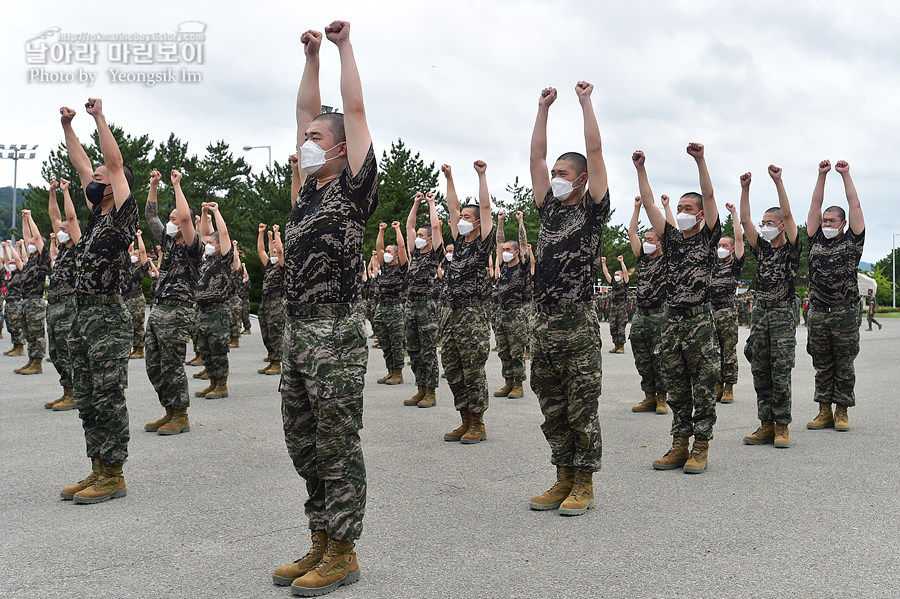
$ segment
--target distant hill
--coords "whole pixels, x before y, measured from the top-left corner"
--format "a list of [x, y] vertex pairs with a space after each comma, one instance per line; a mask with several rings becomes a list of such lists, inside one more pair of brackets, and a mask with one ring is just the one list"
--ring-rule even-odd
[[[6, 231], [11, 226], [12, 192], [12, 185], [5, 187], [0, 187], [0, 238], [4, 239], [8, 238]], [[26, 189], [17, 188], [17, 210], [20, 212]]]
[[859, 266], [859, 270], [864, 271], [871, 271], [873, 267], [874, 266], [870, 263], [860, 261]]

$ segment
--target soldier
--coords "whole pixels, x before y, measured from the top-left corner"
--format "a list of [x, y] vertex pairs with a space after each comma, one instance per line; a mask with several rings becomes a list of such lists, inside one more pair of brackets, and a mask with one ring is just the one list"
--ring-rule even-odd
[[717, 257], [710, 281], [709, 294], [720, 355], [721, 378], [716, 387], [716, 401], [726, 404], [734, 403], [733, 385], [737, 383], [738, 370], [737, 347], [738, 338], [737, 321], [737, 311], [735, 305], [735, 290], [744, 265], [744, 246], [740, 219], [734, 204], [726, 203], [726, 209], [731, 212], [734, 229], [734, 237], [723, 236], [718, 242]]
[[49, 246], [45, 242], [32, 218], [30, 210], [22, 210], [22, 230], [28, 257], [27, 262], [18, 257], [17, 265], [21, 273], [21, 280], [23, 296], [19, 310], [20, 318], [28, 347], [29, 362], [23, 367], [14, 369], [15, 373], [29, 375], [42, 373], [42, 364], [45, 353], [45, 319], [46, 307], [43, 297], [45, 280], [50, 266]]
[[402, 371], [404, 364], [404, 299], [407, 275], [409, 268], [408, 256], [398, 220], [391, 225], [395, 233], [397, 244], [384, 246], [384, 231], [387, 227], [386, 223], [380, 223], [376, 244], [376, 266], [378, 270], [379, 300], [374, 317], [375, 330], [384, 355], [385, 363], [388, 373], [376, 381], [380, 384], [394, 385], [403, 383]]
[[529, 507], [536, 510], [559, 509], [561, 515], [581, 515], [594, 504], [592, 475], [601, 469], [602, 444], [598, 408], [602, 377], [600, 324], [591, 303], [602, 247], [602, 231], [610, 209], [607, 174], [602, 152], [601, 136], [591, 101], [592, 84], [580, 80], [574, 88], [582, 110], [587, 157], [577, 152], [568, 152], [560, 156], [550, 170], [547, 163], [547, 124], [549, 109], [557, 96], [556, 88], [542, 90], [531, 141], [530, 168], [535, 201], [540, 219], [534, 286], [534, 343], [531, 366], [531, 387], [538, 397], [544, 420], [541, 429], [551, 449], [551, 462], [557, 469], [556, 482], [549, 490], [530, 500]]
[[236, 348], [240, 346], [241, 324], [241, 306], [242, 302], [241, 295], [243, 283], [243, 272], [240, 252], [238, 250], [236, 241], [231, 241], [234, 247], [234, 251], [232, 263], [232, 268], [229, 279], [228, 297], [227, 304], [230, 311], [229, 344], [229, 348]]
[[[434, 407], [436, 400], [435, 392], [439, 379], [437, 352], [438, 334], [438, 307], [433, 293], [437, 284], [435, 276], [437, 268], [444, 254], [441, 224], [436, 211], [434, 194], [430, 192], [423, 195], [420, 191], [415, 197], [406, 222], [407, 246], [410, 252], [410, 263], [407, 278], [407, 294], [405, 308], [405, 337], [412, 368], [418, 389], [416, 394], [403, 402], [405, 406], [416, 406], [422, 408]], [[429, 204], [429, 225], [416, 229], [418, 206], [424, 200]]]
[[66, 107], [60, 109], [69, 158], [79, 175], [90, 214], [87, 226], [77, 247], [76, 262], [76, 310], [69, 346], [73, 369], [74, 401], [83, 425], [88, 456], [92, 462], [92, 473], [80, 482], [60, 491], [61, 497], [79, 503], [97, 503], [126, 495], [126, 485], [122, 469], [127, 457], [129, 423], [124, 391], [127, 384], [127, 369], [133, 333], [130, 317], [120, 295], [123, 274], [128, 260], [127, 247], [136, 235], [139, 218], [137, 204], [132, 194], [133, 174], [123, 162], [119, 148], [103, 114], [101, 99], [90, 98], [84, 107], [96, 122], [100, 148], [104, 163], [95, 170], [70, 125], [76, 112]]
[[242, 282], [240, 290], [241, 310], [241, 321], [243, 328], [241, 335], [251, 335], [250, 310], [250, 293], [252, 285], [248, 271], [247, 272], [246, 262], [241, 262], [242, 278]]
[[258, 309], [259, 325], [267, 355], [267, 365], [256, 371], [260, 374], [271, 375], [281, 375], [281, 366], [285, 317], [283, 298], [284, 266], [283, 253], [280, 242], [275, 241], [278, 230], [278, 224], [268, 234], [268, 254], [264, 241], [267, 225], [261, 222], [258, 227], [257, 249], [260, 260], [263, 264], [264, 272], [261, 301]]
[[[709, 284], [721, 230], [713, 188], [706, 163], [703, 144], [692, 143], [687, 146], [687, 153], [695, 159], [698, 168], [701, 193], [688, 192], [678, 200], [676, 220], [677, 228], [668, 223], [654, 203], [645, 167], [645, 157], [642, 151], [634, 152], [632, 159], [638, 173], [641, 197], [654, 230], [660, 236], [666, 261], [668, 302], [666, 327], [663, 331], [663, 344], [669, 404], [673, 410], [672, 446], [663, 457], [653, 462], [653, 469], [666, 470], [683, 467], [685, 473], [702, 473], [708, 466], [708, 448], [715, 422], [715, 385], [720, 376], [719, 352], [709, 299]], [[689, 440], [694, 435], [694, 446], [688, 451]]]
[[498, 223], [496, 236], [498, 269], [496, 286], [497, 292], [496, 326], [495, 333], [505, 386], [492, 394], [496, 397], [520, 398], [524, 396], [523, 383], [525, 379], [525, 355], [530, 336], [532, 279], [534, 264], [527, 250], [527, 237], [524, 224], [524, 215], [520, 210], [515, 213], [518, 223], [518, 241], [506, 241], [504, 229], [506, 213], [502, 210], [498, 215]]
[[757, 307], [751, 319], [751, 332], [744, 349], [745, 356], [750, 363], [756, 392], [760, 426], [754, 433], [743, 438], [745, 444], [773, 443], [778, 448], [790, 448], [789, 427], [791, 420], [791, 372], [794, 366], [796, 338], [793, 303], [795, 278], [798, 270], [802, 247], [782, 179], [782, 169], [770, 164], [768, 171], [774, 182], [778, 193], [779, 206], [766, 211], [758, 231], [752, 221], [749, 202], [750, 172], [741, 176], [741, 218], [751, 250], [757, 259], [756, 298]]
[[609, 316], [610, 330], [614, 346], [608, 353], [624, 353], [625, 336], [627, 324], [627, 294], [629, 279], [627, 268], [624, 263], [624, 258], [620, 255], [617, 259], [622, 267], [614, 272], [614, 277], [610, 275], [606, 265], [606, 257], [601, 258], [602, 267], [604, 276], [610, 285], [609, 304]]
[[2, 242], [7, 255], [6, 264], [7, 273], [4, 317], [13, 347], [2, 354], [8, 356], [14, 356], [25, 355], [25, 339], [20, 312], [23, 295], [21, 272], [19, 265], [21, 258], [16, 260], [15, 256], [20, 256], [16, 246], [21, 247], [22, 243], [20, 239], [16, 244], [10, 241]]
[[872, 324], [875, 323], [880, 331], [882, 329], [882, 325], [874, 318], [877, 311], [877, 302], [872, 289], [869, 289], [867, 295], [867, 317], [868, 327], [865, 331], [872, 331]]
[[160, 172], [154, 169], [151, 173], [150, 186], [145, 211], [145, 217], [152, 233], [161, 246], [157, 246], [160, 262], [155, 279], [153, 302], [147, 325], [146, 366], [148, 377], [157, 393], [160, 404], [166, 412], [162, 418], [145, 424], [144, 430], [166, 436], [191, 431], [187, 410], [190, 405], [189, 390], [184, 365], [188, 336], [196, 315], [194, 303], [203, 249], [194, 227], [194, 219], [181, 186], [182, 173], [173, 169], [169, 174], [175, 197], [175, 208], [170, 212], [165, 227], [158, 215], [158, 185], [161, 178]]
[[359, 434], [362, 425], [363, 393], [368, 353], [363, 317], [355, 307], [361, 295], [362, 245], [366, 223], [377, 206], [377, 163], [366, 119], [360, 81], [349, 36], [349, 23], [335, 20], [324, 32], [338, 48], [341, 60], [341, 95], [346, 114], [322, 113], [318, 78], [321, 32], [307, 31], [301, 36], [307, 58], [297, 97], [297, 138], [301, 155], [300, 190], [285, 231], [285, 287], [286, 311], [285, 350], [281, 386], [283, 419], [287, 448], [298, 474], [305, 479], [310, 499], [304, 504], [314, 544], [308, 553], [294, 563], [278, 568], [272, 577], [276, 585], [292, 584], [292, 593], [306, 596], [323, 594], [360, 579], [355, 544], [361, 533], [366, 494], [366, 475]]
[[[854, 361], [859, 349], [859, 330], [861, 315], [858, 309], [858, 294], [857, 271], [865, 239], [865, 223], [857, 191], [850, 175], [848, 162], [842, 160], [835, 163], [835, 170], [842, 176], [849, 210], [849, 229], [845, 230], [848, 223], [844, 209], [837, 206], [828, 207], [822, 212], [825, 178], [832, 166], [827, 159], [819, 163], [819, 172], [808, 215], [810, 303], [807, 348], [815, 369], [815, 401], [820, 404], [819, 414], [806, 427], [815, 430], [832, 427], [839, 431], [850, 431], [848, 408], [855, 405], [855, 378]], [[836, 404], [832, 415], [832, 404]]]
[[444, 440], [466, 444], [477, 443], [487, 438], [483, 418], [489, 402], [485, 366], [490, 350], [490, 323], [485, 311], [482, 292], [486, 270], [489, 266], [495, 240], [491, 232], [493, 227], [490, 196], [486, 179], [486, 163], [478, 159], [474, 164], [479, 180], [479, 204], [468, 204], [461, 209], [450, 166], [445, 164], [440, 167], [447, 180], [448, 219], [455, 247], [452, 260], [445, 264], [444, 271], [449, 312], [444, 322], [441, 354], [446, 376], [454, 399], [455, 408], [460, 414], [462, 425], [444, 435]]
[[[81, 231], [73, 202], [69, 193], [69, 181], [62, 178], [58, 184], [54, 179], [50, 183], [50, 192], [48, 212], [57, 243], [57, 253], [53, 262], [48, 293], [48, 302], [46, 318], [49, 356], [60, 377], [60, 384], [63, 388], [63, 395], [56, 400], [44, 404], [45, 408], [62, 411], [75, 409], [73, 389], [71, 359], [68, 347], [76, 308], [75, 299], [75, 249], [81, 238]], [[62, 190], [66, 220], [62, 221], [56, 194], [57, 188]]]
[[633, 412], [654, 412], [661, 415], [668, 413], [664, 363], [662, 352], [662, 331], [665, 325], [666, 268], [659, 237], [653, 229], [645, 231], [642, 241], [638, 235], [638, 223], [642, 200], [637, 195], [631, 221], [628, 230], [629, 240], [638, 265], [637, 275], [636, 312], [630, 332], [630, 339], [636, 367], [641, 378], [641, 388], [645, 394], [645, 399], [631, 408]]
[[138, 250], [135, 250], [133, 242], [129, 248], [130, 262], [124, 281], [122, 294], [131, 317], [134, 331], [130, 359], [144, 358], [146, 303], [142, 286], [144, 277], [149, 271], [148, 261], [142, 237], [142, 231], [137, 230]]

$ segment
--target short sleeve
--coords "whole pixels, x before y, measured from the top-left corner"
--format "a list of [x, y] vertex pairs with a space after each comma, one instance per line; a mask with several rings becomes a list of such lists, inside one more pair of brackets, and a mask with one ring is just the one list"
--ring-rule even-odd
[[377, 163], [374, 152], [374, 146], [370, 144], [368, 152], [361, 167], [357, 173], [353, 174], [350, 169], [349, 163], [342, 176], [342, 184], [345, 197], [358, 205], [370, 216], [377, 204]]

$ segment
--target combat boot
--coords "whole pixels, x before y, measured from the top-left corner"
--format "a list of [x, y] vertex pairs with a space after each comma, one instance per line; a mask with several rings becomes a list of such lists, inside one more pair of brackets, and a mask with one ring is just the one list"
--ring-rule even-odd
[[486, 432], [483, 420], [483, 412], [470, 412], [469, 427], [467, 432], [462, 436], [460, 440], [462, 444], [474, 444], [486, 439]]
[[510, 379], [505, 379], [505, 385], [493, 393], [493, 397], [506, 397], [511, 391], [513, 387], [513, 381]]
[[42, 374], [42, 366], [43, 358], [33, 358], [26, 367], [18, 371], [20, 374], [25, 375]]
[[774, 446], [777, 448], [789, 448], [791, 445], [789, 434], [788, 424], [783, 424], [775, 423], [774, 428]]
[[318, 564], [324, 556], [328, 540], [325, 530], [311, 531], [312, 540], [312, 544], [307, 554], [290, 564], [277, 568], [273, 574], [273, 584], [281, 586], [288, 586], [295, 580], [303, 576]]
[[702, 473], [707, 469], [708, 463], [708, 452], [709, 440], [705, 439], [695, 439], [693, 447], [691, 451], [690, 458], [684, 463], [684, 472], [691, 474]]
[[582, 514], [594, 505], [594, 498], [592, 480], [592, 472], [587, 472], [576, 469], [573, 486], [570, 493], [560, 505], [559, 510], [560, 515], [574, 516]]
[[834, 423], [833, 425], [836, 431], [845, 432], [850, 430], [850, 426], [847, 406], [839, 405], [835, 405], [834, 416]]
[[719, 402], [721, 401], [724, 389], [722, 384], [721, 383], [716, 385], [716, 401]]
[[206, 367], [205, 369], [204, 367], [201, 371], [193, 374], [193, 378], [198, 379], [204, 379], [204, 380], [209, 378]]
[[159, 428], [168, 423], [172, 418], [173, 413], [173, 409], [169, 406], [165, 407], [166, 414], [161, 418], [156, 421], [151, 422], [144, 424], [144, 430], [147, 432], [157, 432]]
[[403, 401], [403, 406], [417, 406], [424, 397], [425, 393], [425, 389], [423, 386], [419, 386], [416, 394], [409, 398]]
[[390, 385], [403, 384], [402, 367], [397, 369], [390, 369], [390, 374], [389, 378], [385, 382], [385, 384]]
[[510, 399], [518, 399], [524, 397], [523, 381], [513, 381], [513, 386], [507, 397]]
[[280, 360], [271, 360], [269, 366], [264, 373], [267, 375], [280, 375], [282, 369]]
[[720, 402], [724, 404], [729, 404], [734, 403], [733, 384], [729, 383], [723, 386], [723, 391]]
[[661, 470], [668, 470], [682, 467], [691, 455], [688, 448], [690, 439], [689, 437], [673, 437], [673, 442], [672, 446], [663, 457], [654, 461], [652, 465], [654, 469]]
[[185, 362], [186, 365], [190, 365], [194, 366], [199, 365], [203, 365], [204, 361], [199, 353], [195, 352], [195, 356], [192, 359]]
[[213, 390], [205, 394], [206, 399], [214, 399], [227, 398], [229, 395], [227, 384], [228, 376], [215, 379], [216, 384]]
[[444, 435], [444, 441], [454, 442], [459, 441], [469, 428], [470, 418], [470, 412], [464, 409], [459, 411], [462, 421], [461, 426]]
[[145, 357], [144, 352], [144, 348], [141, 346], [133, 348], [133, 352], [130, 354], [129, 359], [137, 359]]
[[231, 336], [230, 339], [229, 348], [238, 348], [240, 344], [240, 341], [239, 336]]
[[125, 496], [127, 492], [126, 485], [122, 470], [122, 466], [103, 465], [101, 472], [94, 484], [74, 494], [73, 500], [77, 504], [90, 504], [103, 502], [115, 498]]
[[380, 378], [375, 381], [379, 384], [386, 384], [386, 383], [393, 375], [393, 369], [389, 369], [388, 373], [384, 376]]
[[562, 466], [557, 466], [557, 479], [553, 486], [542, 494], [534, 497], [530, 500], [529, 505], [531, 509], [539, 511], [557, 509], [568, 496], [572, 490], [575, 477], [575, 472], [574, 468]]
[[830, 403], [820, 403], [819, 413], [813, 420], [807, 423], [807, 428], [811, 430], [818, 430], [835, 427], [835, 421]]
[[72, 387], [63, 387], [64, 391], [63, 395], [57, 399], [44, 403], [45, 409], [51, 409], [55, 405], [67, 399], [71, 396], [72, 392]]
[[187, 411], [186, 409], [173, 409], [170, 421], [159, 427], [156, 434], [163, 435], [172, 435], [190, 431], [190, 426]]
[[325, 554], [316, 566], [298, 579], [294, 580], [291, 586], [292, 594], [300, 596], [316, 596], [329, 593], [341, 586], [352, 584], [359, 580], [359, 566], [355, 550], [355, 544], [351, 541], [343, 541], [329, 538]]
[[259, 374], [267, 374], [268, 369], [271, 365], [271, 364], [267, 359], [267, 362], [265, 366], [257, 370], [258, 375]]
[[60, 497], [65, 500], [72, 500], [75, 494], [93, 485], [100, 476], [102, 469], [102, 464], [99, 457], [91, 457], [92, 467], [92, 471], [86, 478], [76, 484], [62, 489], [60, 493]]
[[216, 387], [217, 379], [215, 378], [211, 378], [210, 383], [208, 387], [201, 390], [195, 391], [195, 396], [200, 397], [206, 397], [207, 394], [213, 391]]
[[668, 413], [667, 398], [667, 393], [663, 392], [655, 394], [656, 403], [656, 407], [655, 412], [659, 415], [664, 415]]
[[631, 412], [645, 412], [654, 411], [657, 406], [657, 401], [655, 395], [645, 391], [645, 399], [631, 408]]
[[3, 353], [3, 355], [8, 356], [19, 356], [24, 355], [24, 346], [21, 344], [14, 344], [13, 348]]
[[75, 409], [75, 405], [72, 387], [64, 387], [64, 395], [58, 402], [54, 403], [51, 409], [54, 411], [66, 411]]
[[423, 387], [424, 391], [424, 395], [421, 401], [417, 404], [419, 408], [428, 408], [433, 407], [436, 403], [436, 396], [434, 388]]
[[249, 335], [251, 334], [251, 330], [248, 326], [247, 328], [243, 329], [241, 333], [243, 335]]
[[775, 438], [775, 426], [773, 421], [761, 421], [761, 424], [755, 432], [743, 437], [743, 444], [754, 445], [774, 443]]

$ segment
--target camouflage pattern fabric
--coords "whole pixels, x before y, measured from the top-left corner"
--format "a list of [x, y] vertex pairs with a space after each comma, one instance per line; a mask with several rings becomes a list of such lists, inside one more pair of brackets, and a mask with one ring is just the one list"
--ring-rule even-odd
[[627, 321], [628, 319], [626, 304], [624, 300], [622, 301], [612, 301], [609, 311], [609, 317], [610, 331], [614, 345], [625, 345]]
[[126, 306], [132, 318], [133, 330], [132, 347], [137, 348], [144, 347], [146, 309], [146, 302], [142, 293], [125, 301]]
[[103, 305], [78, 305], [68, 347], [72, 365], [74, 388], [74, 401], [80, 416], [85, 435], [87, 457], [99, 457], [105, 465], [121, 465], [126, 461], [128, 453], [129, 423], [124, 391], [127, 387], [128, 373], [128, 361], [131, 350], [132, 327], [130, 315], [123, 304]]
[[534, 345], [532, 352], [531, 377], [531, 388], [537, 394], [544, 419], [541, 429], [551, 449], [551, 463], [558, 466], [573, 467], [581, 471], [595, 472], [601, 469], [602, 443], [598, 407], [602, 378], [600, 325], [591, 302], [569, 304], [567, 311], [550, 315], [542, 313], [539, 308], [535, 310]]
[[791, 373], [795, 363], [796, 329], [792, 307], [785, 308], [762, 308], [755, 311], [752, 319], [750, 335], [744, 349], [744, 354], [750, 363], [755, 389], [757, 394], [758, 416], [760, 421], [773, 421], [779, 424], [789, 424], [791, 420]]
[[241, 305], [242, 301], [239, 295], [232, 295], [227, 302], [231, 311], [230, 318], [229, 333], [231, 337], [239, 336], [241, 331]]
[[229, 372], [228, 356], [229, 350], [229, 326], [231, 311], [227, 303], [223, 303], [200, 308], [197, 329], [197, 347], [205, 365], [209, 378], [220, 378], [227, 377]]
[[438, 316], [437, 303], [432, 299], [419, 300], [408, 299], [405, 308], [405, 332], [406, 344], [417, 386], [435, 389], [438, 387], [439, 375], [437, 352], [438, 334]]
[[664, 312], [647, 315], [638, 310], [635, 314], [629, 337], [636, 367], [641, 378], [641, 390], [647, 393], [666, 393], [665, 366], [662, 350], [662, 330], [665, 324], [666, 317]]
[[709, 295], [709, 285], [714, 265], [717, 258], [716, 252], [721, 234], [721, 220], [717, 220], [712, 230], [704, 224], [698, 233], [686, 239], [682, 232], [669, 223], [665, 224], [662, 241], [667, 270], [667, 294], [669, 306], [680, 309], [691, 308], [706, 303]]
[[530, 304], [523, 304], [518, 306], [502, 307], [495, 310], [496, 320], [495, 336], [498, 349], [498, 355], [501, 361], [503, 378], [521, 382], [525, 380], [525, 350], [530, 340]]
[[820, 306], [839, 306], [858, 302], [857, 272], [863, 251], [865, 239], [865, 230], [858, 235], [848, 228], [843, 235], [830, 239], [826, 239], [820, 227], [809, 240], [809, 282], [811, 303]]
[[263, 295], [258, 311], [259, 325], [269, 361], [282, 361], [283, 338], [285, 321], [285, 314], [283, 298], [279, 295]]
[[707, 311], [693, 316], [679, 316], [667, 312], [667, 322], [663, 330], [663, 358], [666, 365], [666, 375], [669, 405], [672, 409], [673, 419], [671, 430], [672, 436], [711, 440], [716, 417], [715, 385], [720, 381], [719, 349], [711, 313]]
[[373, 324], [380, 346], [383, 351], [386, 368], [391, 369], [402, 369], [404, 365], [404, 354], [403, 350], [405, 329], [404, 320], [404, 304], [400, 302], [388, 303], [380, 302], [376, 309]]
[[70, 298], [47, 306], [46, 321], [48, 341], [48, 350], [49, 356], [60, 377], [60, 385], [64, 387], [73, 387], [71, 359], [69, 349], [69, 337], [72, 331], [76, 309], [74, 297]]
[[244, 330], [248, 330], [251, 328], [250, 313], [250, 299], [249, 295], [250, 285], [250, 280], [242, 284], [242, 290], [240, 296], [241, 323]]
[[308, 498], [304, 506], [310, 530], [325, 530], [330, 538], [348, 541], [356, 540], [362, 533], [366, 499], [366, 474], [359, 433], [363, 425], [363, 392], [368, 353], [364, 323], [361, 315], [355, 311], [351, 316], [335, 318], [301, 318], [288, 315], [285, 325], [285, 351], [281, 379], [282, 414], [287, 450], [296, 470], [306, 483]]
[[713, 319], [718, 344], [720, 351], [720, 364], [721, 378], [718, 382], [722, 384], [736, 384], [738, 379], [738, 370], [737, 345], [738, 340], [737, 317], [737, 307], [726, 307], [713, 310]]
[[27, 297], [20, 302], [19, 315], [28, 348], [28, 356], [32, 359], [42, 359], [45, 354], [45, 326], [46, 304], [42, 297]]
[[76, 262], [77, 266], [76, 289], [79, 296], [89, 295], [114, 296], [120, 292], [124, 274], [130, 264], [127, 250], [128, 246], [134, 238], [138, 227], [138, 205], [130, 193], [120, 209], [114, 206], [105, 214], [96, 206], [90, 217], [88, 227], [83, 233], [77, 247]]
[[859, 350], [859, 330], [861, 315], [855, 303], [847, 306], [828, 309], [813, 304], [809, 309], [807, 351], [811, 357], [815, 371], [815, 392], [814, 401], [821, 403], [831, 403], [851, 407], [855, 406], [855, 371], [854, 362]]
[[442, 326], [443, 330], [441, 359], [446, 377], [454, 399], [454, 404], [457, 411], [466, 410], [475, 413], [487, 411], [489, 403], [485, 367], [490, 351], [490, 341], [489, 324], [482, 302], [473, 302], [469, 305], [450, 309]]
[[194, 308], [156, 304], [151, 310], [148, 321], [146, 338], [145, 361], [147, 375], [157, 393], [160, 404], [164, 407], [170, 407], [174, 409], [187, 409], [190, 405], [188, 385], [184, 364], [188, 337], [196, 312]]

